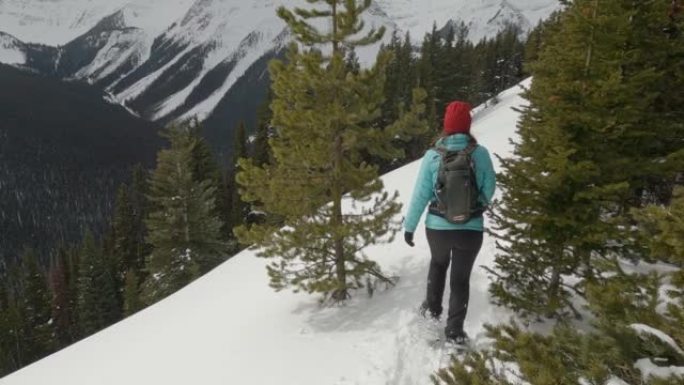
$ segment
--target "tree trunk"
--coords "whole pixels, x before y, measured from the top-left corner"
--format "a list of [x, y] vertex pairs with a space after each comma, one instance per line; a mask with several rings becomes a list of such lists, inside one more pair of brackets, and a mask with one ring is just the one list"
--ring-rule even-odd
[[342, 199], [341, 176], [342, 172], [341, 168], [342, 164], [342, 137], [337, 133], [335, 140], [334, 148], [333, 171], [333, 203], [332, 228], [334, 232], [334, 251], [336, 266], [336, 273], [337, 287], [332, 294], [332, 299], [338, 302], [348, 299], [349, 295], [347, 288], [346, 277], [346, 260], [344, 250], [344, 240], [339, 234], [338, 230], [343, 226], [342, 205]]
[[[342, 139], [339, 127], [333, 127], [335, 134], [335, 138], [333, 160], [333, 184], [332, 188], [333, 198], [333, 206], [332, 227], [334, 234], [333, 247], [334, 247], [337, 288], [332, 292], [332, 299], [337, 302], [343, 301], [349, 298], [346, 280], [346, 262], [344, 252], [344, 239], [339, 235], [338, 230], [343, 226], [342, 206], [342, 161], [343, 156]], [[333, 49], [333, 56], [339, 54], [338, 28], [337, 15], [337, 0], [332, 0], [332, 7]], [[333, 126], [337, 126], [337, 122], [333, 122]]]
[[338, 53], [339, 49], [338, 33], [337, 10], [337, 1], [339, 0], [333, 0], [332, 3], [332, 18], [333, 40], [332, 42], [333, 46], [333, 56]]
[[[585, 66], [585, 74], [587, 77], [590, 73], [590, 68], [593, 56], [594, 43], [595, 35], [595, 26], [592, 24], [591, 27], [591, 33], [588, 50], [587, 52]], [[595, 0], [593, 9], [592, 14], [592, 23], [596, 20], [599, 3], [598, 0]]]
[[557, 310], [561, 308], [561, 276], [559, 267], [553, 265], [552, 270], [552, 276], [549, 285], [548, 289], [549, 295], [549, 301], [546, 316], [549, 318], [561, 318]]

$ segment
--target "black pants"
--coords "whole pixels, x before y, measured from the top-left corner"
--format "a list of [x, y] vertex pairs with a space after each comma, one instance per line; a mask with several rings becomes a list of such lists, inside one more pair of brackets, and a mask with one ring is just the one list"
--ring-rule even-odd
[[474, 263], [483, 243], [483, 233], [479, 231], [465, 230], [437, 230], [427, 229], [427, 237], [431, 253], [431, 260], [428, 278], [426, 304], [430, 313], [437, 318], [442, 314], [442, 301], [445, 288], [446, 273], [451, 262], [450, 292], [447, 325], [445, 331], [446, 336], [455, 336], [462, 333], [469, 300], [469, 284], [470, 276]]

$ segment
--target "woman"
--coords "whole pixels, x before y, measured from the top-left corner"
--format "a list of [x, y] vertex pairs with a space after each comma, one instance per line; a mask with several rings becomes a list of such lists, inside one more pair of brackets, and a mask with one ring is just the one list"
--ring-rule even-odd
[[[466, 344], [468, 337], [464, 330], [464, 325], [468, 304], [470, 275], [483, 241], [484, 223], [482, 215], [476, 215], [464, 224], [455, 224], [436, 214], [431, 210], [428, 214], [425, 222], [427, 238], [431, 253], [431, 260], [428, 277], [426, 298], [421, 307], [421, 314], [438, 319], [442, 313], [442, 300], [445, 287], [446, 273], [451, 262], [450, 293], [447, 322], [445, 334], [448, 341], [459, 344]], [[471, 144], [476, 146], [471, 156], [481, 204], [485, 207], [490, 204], [495, 191], [495, 174], [488, 150], [477, 143], [470, 134], [471, 120], [471, 106], [467, 103], [456, 101], [448, 105], [445, 115], [443, 132], [435, 147], [455, 151], [463, 150]], [[437, 179], [441, 156], [437, 149], [429, 149], [424, 156], [404, 224], [405, 230], [405, 240], [412, 248], [414, 234], [421, 216], [428, 204], [436, 200], [435, 186]]]

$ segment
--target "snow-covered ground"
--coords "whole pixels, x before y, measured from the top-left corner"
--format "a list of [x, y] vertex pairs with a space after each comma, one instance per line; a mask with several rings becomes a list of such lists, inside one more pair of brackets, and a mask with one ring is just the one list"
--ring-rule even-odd
[[[413, 385], [429, 383], [429, 375], [439, 367], [440, 354], [426, 342], [442, 328], [426, 325], [415, 311], [424, 296], [429, 258], [429, 252], [422, 225], [416, 235], [416, 248], [407, 247], [400, 235], [393, 244], [375, 246], [366, 250], [368, 255], [380, 263], [386, 273], [401, 277], [396, 287], [378, 292], [371, 298], [361, 291], [344, 307], [320, 308], [317, 297], [289, 292], [276, 293], [269, 287], [264, 262], [249, 251], [243, 252], [169, 298], [93, 336], [1, 380], [1, 385], [40, 385], [50, 383], [77, 385], [163, 384], [168, 385], [282, 384], [303, 385], [370, 385], [374, 384]], [[500, 95], [500, 104], [478, 111], [474, 123], [474, 135], [493, 153], [508, 157], [513, 151], [508, 139], [514, 136], [518, 113], [511, 109], [526, 103], [520, 96], [521, 87], [515, 87]], [[493, 239], [487, 237], [471, 280], [471, 301], [465, 330], [479, 342], [484, 323], [502, 321], [511, 316], [510, 311], [490, 305], [488, 290], [489, 281], [481, 266], [491, 266], [496, 252]], [[415, 162], [384, 176], [386, 190], [399, 192], [401, 201], [407, 204], [420, 163]]]

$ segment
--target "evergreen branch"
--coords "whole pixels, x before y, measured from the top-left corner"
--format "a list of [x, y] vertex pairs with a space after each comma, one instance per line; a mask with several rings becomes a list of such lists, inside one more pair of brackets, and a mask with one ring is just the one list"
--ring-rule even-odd
[[326, 17], [330, 17], [332, 16], [332, 12], [327, 10], [308, 10], [300, 8], [295, 8], [294, 13], [303, 19], [321, 18]]

